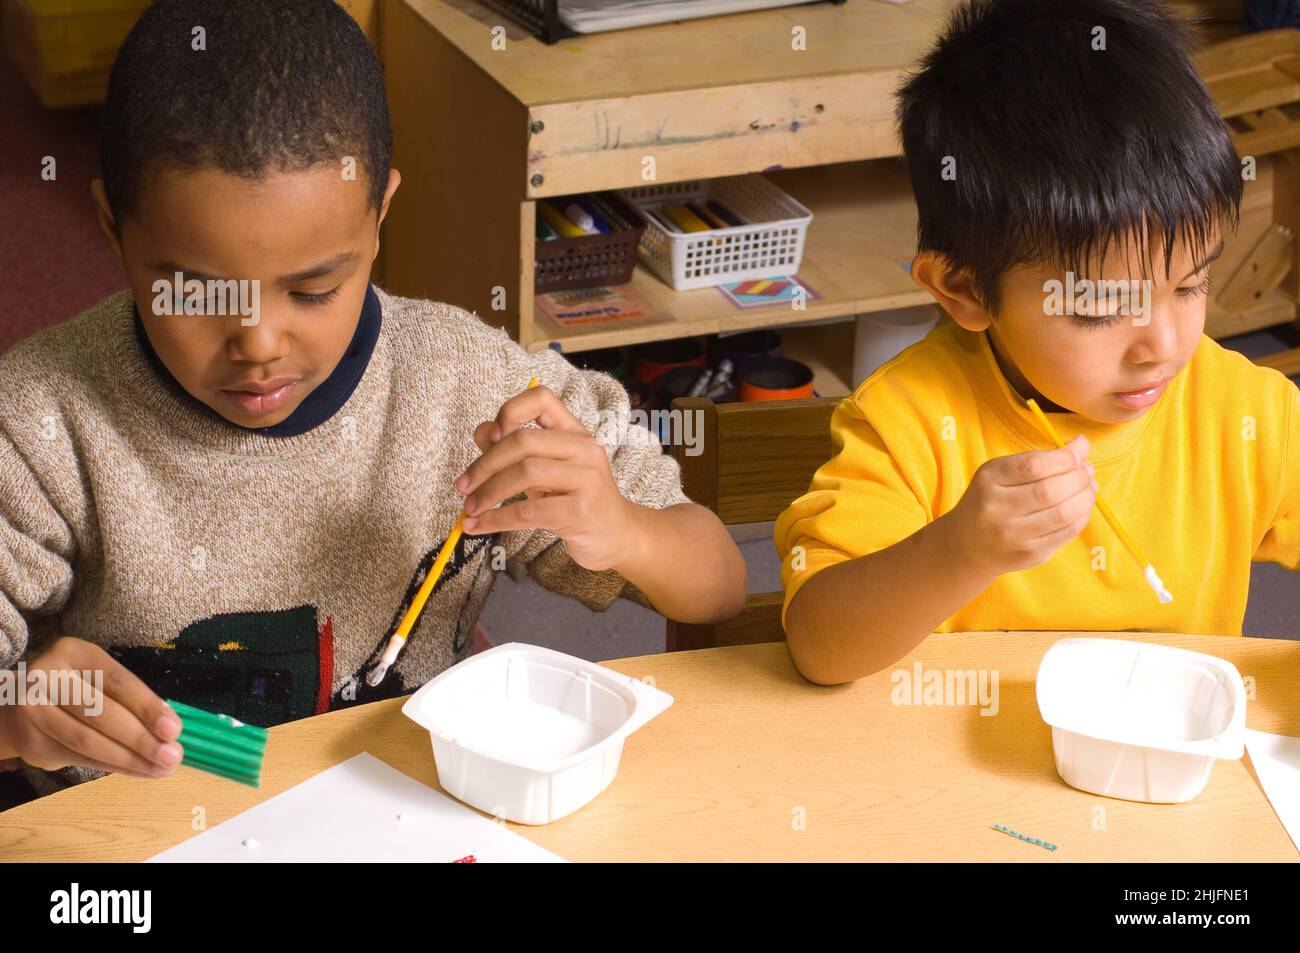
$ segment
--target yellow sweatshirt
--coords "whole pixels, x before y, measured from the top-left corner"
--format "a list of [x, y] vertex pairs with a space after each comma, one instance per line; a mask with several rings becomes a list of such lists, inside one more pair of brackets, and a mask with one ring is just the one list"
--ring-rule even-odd
[[[981, 630], [1138, 630], [1241, 636], [1251, 561], [1273, 561], [1300, 572], [1300, 390], [1287, 377], [1203, 337], [1192, 359], [1143, 417], [1119, 425], [1093, 422], [1070, 412], [1047, 414], [1064, 441], [1085, 433], [1101, 494], [1175, 598], [1161, 606], [1138, 566], [1096, 509], [1086, 529], [1038, 567], [1004, 574], [938, 628], [939, 632]], [[835, 409], [830, 423], [835, 453], [814, 475], [809, 490], [783, 513], [774, 527], [785, 595], [782, 622], [798, 589], [821, 568], [895, 545], [956, 506], [978, 467], [991, 458], [1054, 446], [999, 369], [985, 333], [970, 332], [945, 319], [926, 337], [877, 370]], [[1300, 614], [1300, 584], [1294, 605]]]

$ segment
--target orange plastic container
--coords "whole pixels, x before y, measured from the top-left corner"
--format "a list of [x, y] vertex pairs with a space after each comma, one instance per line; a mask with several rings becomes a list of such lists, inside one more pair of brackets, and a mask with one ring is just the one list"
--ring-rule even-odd
[[737, 396], [741, 402], [799, 399], [814, 396], [814, 373], [808, 366], [792, 359], [781, 357], [766, 357], [752, 362], [742, 372]]

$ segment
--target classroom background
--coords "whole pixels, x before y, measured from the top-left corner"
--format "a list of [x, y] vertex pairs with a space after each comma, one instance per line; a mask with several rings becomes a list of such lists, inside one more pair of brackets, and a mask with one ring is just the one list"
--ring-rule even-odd
[[[507, 212], [536, 216], [536, 238], [482, 228], [458, 232], [452, 242], [413, 231], [424, 209], [437, 208], [450, 219], [471, 219], [503, 189], [496, 160], [474, 170], [454, 196], [435, 191], [434, 181], [476, 163], [476, 151], [488, 148], [493, 130], [475, 124], [507, 121], [493, 112], [519, 108], [536, 117], [529, 128], [540, 147], [560, 133], [561, 116], [533, 103], [626, 96], [635, 111], [638, 97], [671, 96], [670, 87], [709, 86], [753, 56], [745, 31], [754, 18], [728, 20], [736, 52], [722, 51], [703, 69], [688, 48], [662, 70], [582, 70], [559, 78], [471, 48], [463, 23], [468, 10], [479, 27], [502, 17], [429, 0], [344, 0], [384, 59], [397, 139], [394, 164], [403, 174], [375, 279], [396, 293], [437, 297], [490, 315], [477, 262], [517, 262], [544, 255], [556, 194], [576, 192], [588, 174], [602, 190], [625, 174], [608, 155], [535, 171]], [[104, 35], [87, 26], [67, 40], [66, 4], [41, 0], [2, 0], [6, 54], [0, 60], [0, 184], [8, 227], [0, 233], [0, 351], [123, 288], [124, 280], [96, 223], [86, 186], [97, 173], [97, 105], [112, 52], [112, 30], [126, 28], [145, 0], [94, 0]], [[876, 317], [919, 312], [921, 299], [897, 260], [881, 264], [841, 253], [874, 227], [894, 241], [884, 256], [907, 257], [907, 194], [878, 192], [891, 187], [889, 148], [872, 142], [854, 154], [815, 144], [809, 170], [789, 169], [769, 177], [816, 212], [800, 274], [814, 297], [798, 323], [778, 304], [752, 311], [709, 291], [680, 289], [638, 264], [631, 284], [649, 310], [674, 314], [683, 338], [727, 330], [727, 322], [743, 315], [747, 327], [775, 329], [785, 337], [785, 350], [814, 368], [819, 395], [846, 394], [862, 375], [863, 331], [874, 319], [855, 316], [845, 302], [911, 296], [909, 309], [880, 308]], [[605, 615], [501, 573], [481, 619], [493, 642], [522, 638], [594, 661], [664, 651], [666, 622], [656, 613], [622, 599]], [[501, 318], [513, 335], [531, 346], [558, 340], [572, 360], [663, 337], [661, 326], [633, 321], [612, 331], [565, 322], [543, 308], [540, 279], [520, 274], [521, 303]], [[1244, 631], [1255, 636], [1300, 639], [1295, 577], [1273, 564], [1254, 564]], [[1252, 29], [1289, 25], [1289, 5], [1265, 0], [1195, 0], [1174, 4], [1198, 19], [1197, 34], [1206, 45], [1231, 38]], [[768, 523], [733, 528], [749, 566], [749, 588], [755, 594], [779, 589], [779, 567]], [[1300, 346], [1300, 329], [1291, 321], [1215, 337], [1256, 359]], [[862, 55], [901, 62], [930, 40], [925, 27], [936, 24], [947, 0], [911, 0], [911, 19], [888, 55], [873, 47]], [[741, 148], [719, 141], [700, 145], [683, 164], [694, 174], [731, 172]], [[445, 138], [411, 135], [411, 130], [445, 121], [449, 114], [465, 122], [461, 154]], [[45, 183], [33, 171], [46, 154], [60, 156], [58, 181]], [[890, 332], [875, 339], [874, 364], [908, 339]], [[421, 93], [422, 85], [458, 82], [455, 101]], [[506, 29], [507, 41], [528, 35], [526, 28], [514, 23]], [[882, 118], [872, 113], [858, 125], [878, 132]], [[1294, 352], [1283, 370], [1300, 383]], [[882, 242], [869, 231], [867, 247], [877, 253]], [[814, 68], [833, 74], [843, 65], [831, 62]], [[862, 11], [880, 0], [848, 0]], [[738, 295], [771, 291], [750, 283]], [[531, 620], [526, 634], [516, 626], [522, 618]], [[784, 65], [773, 65], [772, 76], [780, 80]], [[488, 88], [509, 92], [500, 102]], [[791, 84], [809, 78], [790, 73]]]

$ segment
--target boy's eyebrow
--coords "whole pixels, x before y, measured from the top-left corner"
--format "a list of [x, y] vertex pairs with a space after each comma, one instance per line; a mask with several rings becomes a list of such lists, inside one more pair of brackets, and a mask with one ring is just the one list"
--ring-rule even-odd
[[[354, 250], [337, 255], [307, 269], [280, 277], [276, 282], [282, 284], [291, 284], [311, 280], [331, 273], [345, 266], [356, 263], [360, 257], [360, 252]], [[214, 281], [225, 280], [209, 274], [186, 268], [168, 260], [151, 263], [149, 267], [156, 271], [169, 274], [180, 272], [188, 279], [203, 281]]]
[[1185, 280], [1198, 272], [1203, 270], [1207, 267], [1221, 255], [1224, 249], [1224, 242], [1221, 238], [1214, 248], [1208, 254], [1202, 263], [1198, 266], [1193, 268], [1183, 280]]
[[[291, 284], [309, 280], [329, 274], [347, 265], [354, 264], [360, 257], [360, 252], [354, 251], [339, 254], [323, 262], [303, 271], [280, 277], [277, 281], [282, 284]], [[1222, 243], [1218, 248], [1222, 251]]]

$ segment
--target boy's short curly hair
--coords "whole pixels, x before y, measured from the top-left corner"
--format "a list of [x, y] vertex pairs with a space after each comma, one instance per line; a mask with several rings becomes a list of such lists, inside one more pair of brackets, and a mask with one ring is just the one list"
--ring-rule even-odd
[[112, 67], [102, 121], [101, 154], [102, 177], [111, 210], [118, 222], [133, 211], [145, 176], [155, 170], [214, 168], [255, 180], [272, 171], [299, 171], [324, 163], [336, 163], [342, 175], [344, 156], [356, 159], [358, 180], [369, 187], [370, 207], [381, 208], [391, 161], [391, 130], [381, 66], [364, 33], [348, 13], [331, 0], [158, 0], [141, 15], [124, 42]]
[[968, 0], [954, 10], [938, 41], [898, 91], [897, 116], [919, 214], [918, 250], [940, 252], [952, 268], [970, 273], [975, 295], [993, 316], [1000, 304], [999, 279], [1011, 266], [1047, 263], [1084, 276], [1089, 262], [1144, 235], [1139, 252], [1144, 276], [1150, 276], [1149, 250], [1163, 246], [1168, 277], [1176, 238], [1189, 242], [1198, 265], [1216, 223], [1237, 226], [1242, 188], [1242, 168], [1228, 132], [1191, 60], [1189, 33], [1183, 21], [1154, 0]]

